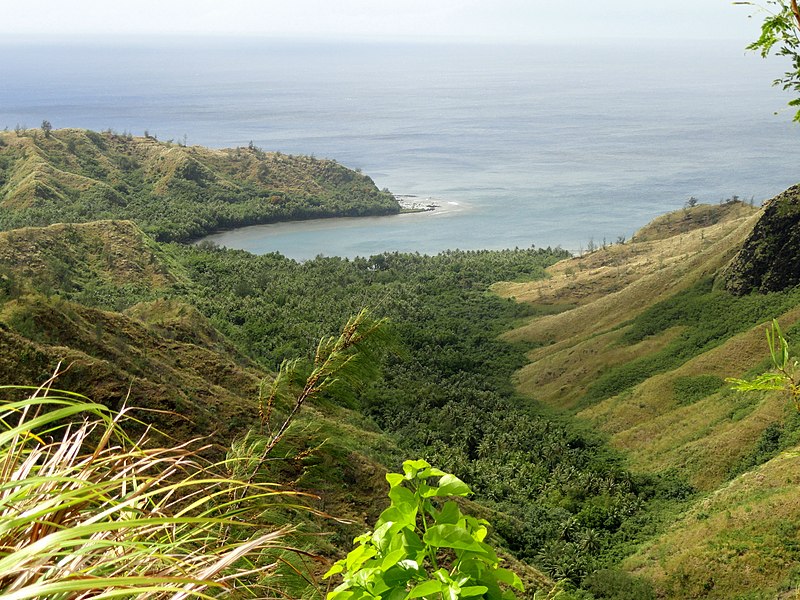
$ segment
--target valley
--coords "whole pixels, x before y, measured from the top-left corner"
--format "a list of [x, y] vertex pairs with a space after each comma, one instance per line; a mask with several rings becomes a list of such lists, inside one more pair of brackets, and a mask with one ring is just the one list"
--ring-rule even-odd
[[[263, 396], [286, 360], [298, 359], [299, 371], [311, 370], [319, 339], [331, 336], [363, 309], [390, 322], [391, 339], [373, 361], [379, 371], [347, 387], [324, 393], [302, 408], [261, 475], [304, 495], [319, 514], [299, 517], [296, 543], [329, 564], [349, 551], [353, 537], [369, 529], [385, 506], [385, 474], [418, 457], [464, 480], [476, 494], [461, 506], [493, 523], [492, 539], [527, 585], [530, 598], [561, 585], [560, 598], [774, 598], [798, 589], [796, 467], [800, 419], [782, 392], [732, 392], [725, 379], [760, 373], [770, 368], [764, 328], [777, 317], [791, 341], [797, 339], [800, 296], [785, 274], [795, 263], [793, 189], [760, 208], [737, 201], [688, 207], [660, 217], [631, 237], [576, 256], [557, 248], [446, 252], [433, 256], [393, 252], [355, 259], [330, 257], [298, 262], [274, 253], [260, 256], [186, 241], [222, 227], [310, 216], [389, 213], [400, 208], [367, 177], [330, 162], [263, 152], [255, 147], [216, 151], [106, 133], [31, 130], [0, 135], [0, 383], [37, 386], [63, 365], [56, 384], [113, 408], [139, 406], [143, 423], [179, 441], [210, 435], [210, 456], [222, 456], [233, 441], [263, 426]], [[319, 565], [296, 594], [320, 594]], [[276, 403], [276, 418], [290, 413], [290, 404]]]

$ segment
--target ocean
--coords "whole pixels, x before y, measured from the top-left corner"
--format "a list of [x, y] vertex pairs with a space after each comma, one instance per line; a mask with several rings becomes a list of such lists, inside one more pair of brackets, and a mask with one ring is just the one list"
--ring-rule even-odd
[[332, 158], [371, 176], [380, 188], [436, 200], [444, 209], [432, 213], [363, 219], [336, 219], [245, 228], [211, 237], [218, 243], [259, 253], [278, 251], [292, 258], [369, 255], [385, 251], [435, 253], [443, 250], [560, 246], [574, 251], [629, 236], [655, 216], [681, 207], [690, 196], [712, 204], [736, 195], [757, 205], [795, 183], [795, 155], [800, 133], [785, 105], [790, 96], [769, 86], [784, 65], [746, 53], [740, 43], [712, 42], [675, 43], [645, 42], [527, 45], [479, 45], [359, 42], [328, 42], [211, 38], [159, 38], [116, 41], [84, 40], [78, 43], [0, 41], [0, 127], [37, 126], [46, 118], [55, 126], [124, 131], [214, 147], [254, 145], [270, 150]]

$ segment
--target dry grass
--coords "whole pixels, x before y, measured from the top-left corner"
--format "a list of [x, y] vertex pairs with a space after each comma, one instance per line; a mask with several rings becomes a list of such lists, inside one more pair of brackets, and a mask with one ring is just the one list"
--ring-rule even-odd
[[563, 341], [574, 344], [626, 322], [659, 300], [673, 294], [714, 273], [728, 262], [749, 233], [758, 217], [758, 213], [727, 221], [662, 240], [613, 245], [586, 255], [562, 261], [547, 270], [552, 277], [545, 280], [527, 283], [505, 283], [494, 286], [493, 291], [505, 297], [512, 297], [521, 302], [549, 305], [578, 304], [576, 309], [537, 319], [507, 334], [508, 340], [547, 343]]
[[63, 361], [71, 367], [61, 378], [62, 384], [112, 407], [130, 392], [134, 405], [168, 412], [159, 420], [181, 439], [214, 432], [223, 437], [244, 429], [256, 421], [255, 399], [263, 372], [237, 353], [228, 353], [224, 342], [206, 346], [202, 339], [181, 339], [180, 330], [171, 328], [172, 323], [148, 324], [123, 314], [90, 308], [58, 298], [29, 295], [7, 302], [0, 309], [0, 383], [15, 382], [29, 384], [42, 380], [55, 363]]
[[151, 598], [228, 597], [237, 592], [260, 597], [271, 588], [270, 575], [277, 563], [270, 551], [284, 550], [281, 540], [291, 528], [276, 528], [258, 524], [261, 515], [284, 496], [292, 495], [271, 485], [233, 479], [227, 474], [236, 470], [236, 459], [209, 465], [186, 443], [169, 448], [150, 448], [144, 438], [135, 441], [127, 436], [124, 426], [131, 421], [126, 409], [117, 414], [78, 395], [50, 390], [51, 380], [22, 400], [13, 399], [25, 389], [5, 386], [0, 391], [5, 396], [0, 406], [0, 593], [9, 600], [32, 598], [73, 599], [119, 597]]
[[[578, 414], [596, 423], [612, 435], [612, 443], [627, 453], [636, 469], [651, 472], [673, 468], [684, 472], [699, 489], [713, 489], [725, 480], [731, 467], [754, 446], [768, 424], [783, 421], [787, 401], [779, 394], [749, 397], [749, 405], [741, 406], [742, 397], [728, 393], [727, 387], [693, 404], [685, 405], [672, 393], [673, 383], [677, 378], [701, 375], [716, 375], [722, 378], [739, 376], [764, 359], [764, 327], [760, 325], [732, 338], [722, 345], [687, 362], [675, 370], [654, 376], [636, 387], [629, 393], [610, 398]], [[784, 324], [800, 321], [800, 308], [781, 317]]]
[[561, 408], [574, 409], [591, 384], [609, 368], [626, 363], [644, 354], [653, 353], [663, 349], [679, 332], [676, 328], [661, 335], [652, 337], [632, 346], [618, 344], [621, 331], [612, 331], [581, 340], [573, 344], [568, 340], [531, 351], [528, 356], [530, 363], [518, 371], [516, 375], [517, 387], [519, 391], [549, 405]]
[[[740, 598], [743, 590], [758, 590], [758, 594], [747, 598], [775, 598], [792, 587], [787, 580], [797, 571], [798, 552], [797, 543], [800, 502], [797, 492], [800, 452], [796, 449], [784, 453], [753, 471], [739, 477], [700, 502], [662, 537], [626, 561], [626, 569], [653, 578], [662, 595], [673, 598]], [[797, 587], [794, 593], [785, 597], [796, 597]]]
[[[655, 303], [717, 272], [732, 256], [752, 228], [758, 216], [749, 206], [737, 204], [723, 207], [698, 207], [664, 216], [637, 236], [645, 241], [614, 245], [584, 256], [560, 262], [550, 269], [551, 279], [540, 282], [496, 285], [495, 291], [537, 304], [576, 304], [577, 308], [553, 315], [541, 317], [505, 335], [507, 339], [544, 344], [528, 353], [531, 362], [517, 373], [518, 390], [552, 406], [575, 410], [591, 384], [609, 369], [661, 351], [682, 332], [677, 326], [632, 345], [618, 343], [628, 321]], [[780, 402], [766, 402], [743, 416], [735, 413], [735, 407], [716, 394], [685, 407], [672, 393], [673, 381], [695, 375], [717, 375], [722, 378], [739, 375], [763, 359], [763, 327], [757, 327], [675, 369], [649, 378], [632, 389], [584, 408], [578, 413], [612, 435], [612, 443], [629, 454], [632, 468], [648, 472], [677, 467], [687, 473], [696, 484], [708, 489], [723, 480], [730, 466], [752, 447], [768, 423], [780, 417]], [[689, 222], [695, 229], [667, 237], [658, 234], [660, 227], [671, 224], [684, 229]], [[786, 323], [800, 319], [800, 312], [784, 316]], [[711, 220], [714, 224], [703, 227], [697, 225]]]
[[[797, 494], [800, 453], [795, 449], [726, 484], [732, 470], [755, 449], [767, 425], [783, 421], [791, 409], [782, 393], [734, 394], [725, 387], [689, 401], [676, 392], [678, 383], [702, 376], [738, 377], [762, 363], [767, 355], [763, 323], [674, 368], [653, 376], [619, 394], [582, 408], [577, 414], [611, 435], [611, 443], [624, 452], [633, 471], [652, 473], [676, 470], [709, 496], [624, 564], [626, 570], [655, 579], [660, 598], [796, 598], [800, 558], [800, 501]], [[499, 284], [494, 290], [502, 295], [538, 305], [577, 306], [558, 314], [538, 318], [506, 335], [507, 339], [538, 344], [528, 355], [531, 362], [518, 373], [518, 390], [552, 406], [576, 410], [590, 385], [608, 369], [661, 351], [682, 331], [675, 326], [632, 346], [618, 343], [629, 321], [650, 306], [718, 273], [728, 263], [747, 236], [760, 215], [739, 204], [716, 216], [709, 206], [678, 213], [662, 217], [636, 235], [638, 240], [561, 262], [550, 269], [551, 278], [543, 282]], [[800, 321], [800, 307], [779, 316], [785, 328]]]

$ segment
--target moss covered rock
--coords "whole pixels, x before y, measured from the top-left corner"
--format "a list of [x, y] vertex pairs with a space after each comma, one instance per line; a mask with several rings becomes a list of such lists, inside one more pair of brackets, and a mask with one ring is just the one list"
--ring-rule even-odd
[[800, 184], [787, 190], [767, 203], [762, 216], [741, 249], [731, 262], [724, 274], [726, 287], [731, 293], [742, 295], [755, 290], [762, 292], [780, 291], [800, 284]]

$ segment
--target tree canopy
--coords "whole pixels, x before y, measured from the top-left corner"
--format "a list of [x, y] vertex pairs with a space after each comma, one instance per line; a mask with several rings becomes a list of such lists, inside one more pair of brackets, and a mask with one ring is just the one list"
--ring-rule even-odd
[[746, 48], [750, 50], [757, 51], [765, 58], [772, 54], [787, 57], [791, 66], [784, 74], [772, 83], [777, 86], [782, 86], [784, 90], [791, 90], [798, 96], [788, 102], [789, 106], [797, 108], [793, 120], [800, 123], [800, 9], [796, 0], [769, 0], [764, 4], [746, 1], [733, 3], [756, 7], [766, 15], [761, 26], [761, 36]]

